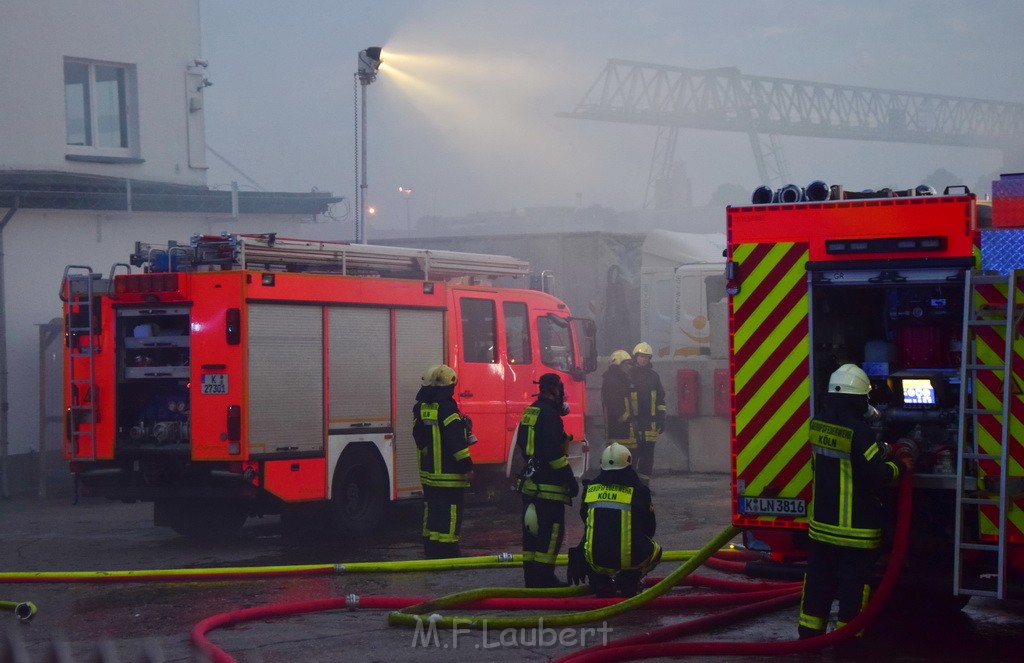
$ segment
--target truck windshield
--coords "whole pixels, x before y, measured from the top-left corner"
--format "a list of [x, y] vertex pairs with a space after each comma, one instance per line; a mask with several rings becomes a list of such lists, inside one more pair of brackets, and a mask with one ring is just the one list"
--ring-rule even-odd
[[541, 360], [544, 365], [560, 371], [571, 372], [575, 365], [575, 356], [569, 320], [552, 314], [537, 319], [537, 330], [540, 348]]

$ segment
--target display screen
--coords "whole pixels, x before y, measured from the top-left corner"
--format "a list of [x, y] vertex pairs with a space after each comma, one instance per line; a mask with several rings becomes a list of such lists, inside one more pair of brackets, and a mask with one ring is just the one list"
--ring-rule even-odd
[[915, 379], [906, 378], [901, 380], [904, 405], [936, 405], [936, 400], [935, 391], [930, 379], [913, 378]]

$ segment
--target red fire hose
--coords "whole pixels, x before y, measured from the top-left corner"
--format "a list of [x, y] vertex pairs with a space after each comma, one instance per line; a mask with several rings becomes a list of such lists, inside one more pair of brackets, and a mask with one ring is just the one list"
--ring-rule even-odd
[[738, 642], [693, 642], [677, 643], [664, 641], [701, 630], [735, 622], [748, 616], [763, 615], [766, 611], [797, 604], [801, 595], [797, 590], [788, 595], [740, 607], [715, 615], [659, 629], [637, 636], [607, 643], [603, 646], [584, 649], [556, 660], [556, 663], [567, 663], [571, 661], [605, 662], [634, 660], [659, 657], [752, 655], [763, 656], [778, 656], [805, 652], [839, 644], [853, 637], [875, 618], [887, 601], [897, 580], [904, 561], [909, 541], [912, 495], [912, 475], [908, 472], [900, 476], [896, 532], [888, 565], [877, 590], [866, 608], [845, 626], [818, 637], [802, 640], [752, 643]]

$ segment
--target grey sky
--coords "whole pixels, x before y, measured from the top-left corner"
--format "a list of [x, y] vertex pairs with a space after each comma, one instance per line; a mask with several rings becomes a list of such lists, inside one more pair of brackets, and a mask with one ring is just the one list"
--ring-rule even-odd
[[[330, 190], [351, 200], [355, 188], [353, 86], [357, 52], [368, 46], [383, 46], [402, 75], [384, 70], [368, 90], [368, 200], [381, 210], [375, 222], [382, 227], [403, 227], [407, 208], [396, 187], [413, 187], [412, 217], [552, 205], [599, 204], [626, 211], [641, 206], [654, 142], [654, 128], [556, 118], [555, 113], [572, 110], [611, 58], [699, 68], [736, 66], [745, 74], [1024, 102], [1024, 3], [1019, 0], [953, 1], [781, 1], [726, 2], [650, 0], [379, 0], [372, 2], [325, 0], [202, 0], [203, 55], [210, 61], [206, 106], [207, 142], [265, 188], [291, 191]], [[937, 168], [946, 168], [972, 187], [979, 177], [1001, 168], [1001, 156], [994, 151], [781, 138], [796, 183], [819, 178], [853, 188], [914, 185]], [[695, 204], [705, 204], [717, 185], [730, 183], [752, 188], [759, 183], [746, 135], [688, 130], [681, 132], [676, 154], [692, 178]], [[211, 157], [210, 186], [242, 178]]]

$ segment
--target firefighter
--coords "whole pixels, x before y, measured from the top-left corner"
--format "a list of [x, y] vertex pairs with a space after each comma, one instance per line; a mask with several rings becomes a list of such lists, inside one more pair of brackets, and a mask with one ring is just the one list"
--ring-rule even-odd
[[470, 484], [473, 465], [468, 446], [474, 441], [469, 420], [460, 413], [453, 397], [457, 375], [451, 367], [442, 364], [432, 366], [424, 373], [413, 410], [414, 415], [413, 436], [419, 452], [420, 478], [424, 493], [424, 511], [422, 535], [425, 555], [428, 559], [460, 557], [459, 542], [462, 522], [464, 493]]
[[525, 462], [525, 466], [518, 478], [517, 489], [522, 495], [523, 551], [523, 566], [525, 587], [557, 587], [566, 585], [558, 580], [554, 572], [556, 559], [564, 539], [565, 505], [570, 504], [578, 492], [578, 483], [568, 462], [565, 446], [572, 438], [565, 433], [562, 418], [568, 411], [562, 382], [557, 374], [548, 373], [541, 376], [538, 382], [539, 390], [536, 401], [524, 410], [516, 437], [516, 444]]
[[632, 455], [624, 445], [614, 443], [605, 448], [601, 457], [601, 471], [593, 481], [584, 481], [580, 511], [584, 526], [583, 539], [579, 545], [569, 550], [568, 581], [574, 585], [588, 579], [597, 597], [611, 597], [617, 593], [624, 597], [634, 596], [638, 592], [641, 578], [656, 566], [662, 555], [661, 546], [653, 540], [656, 528], [655, 514], [650, 491], [643, 483], [632, 467]]
[[624, 350], [615, 350], [610, 357], [611, 362], [602, 377], [601, 393], [606, 425], [607, 445], [617, 443], [635, 451], [636, 440], [632, 428], [630, 409], [630, 395], [631, 385], [629, 377], [629, 370], [633, 364], [628, 352]]
[[[801, 639], [824, 634], [833, 600], [838, 598], [837, 628], [845, 625], [860, 612], [868, 596], [867, 578], [881, 542], [885, 513], [880, 498], [881, 489], [900, 475], [900, 466], [888, 458], [883, 445], [876, 443], [874, 434], [865, 419], [869, 406], [870, 379], [856, 364], [844, 364], [831, 374], [822, 412], [810, 422], [810, 441], [812, 450], [813, 492], [809, 516], [809, 557], [804, 583], [798, 631]], [[910, 453], [899, 453], [897, 458], [907, 472], [913, 468], [913, 461]]]
[[636, 470], [642, 480], [648, 485], [653, 470], [655, 444], [664, 429], [666, 410], [664, 390], [660, 378], [651, 365], [653, 350], [647, 342], [639, 342], [633, 350], [634, 365], [630, 372], [631, 387], [629, 404], [636, 442]]

